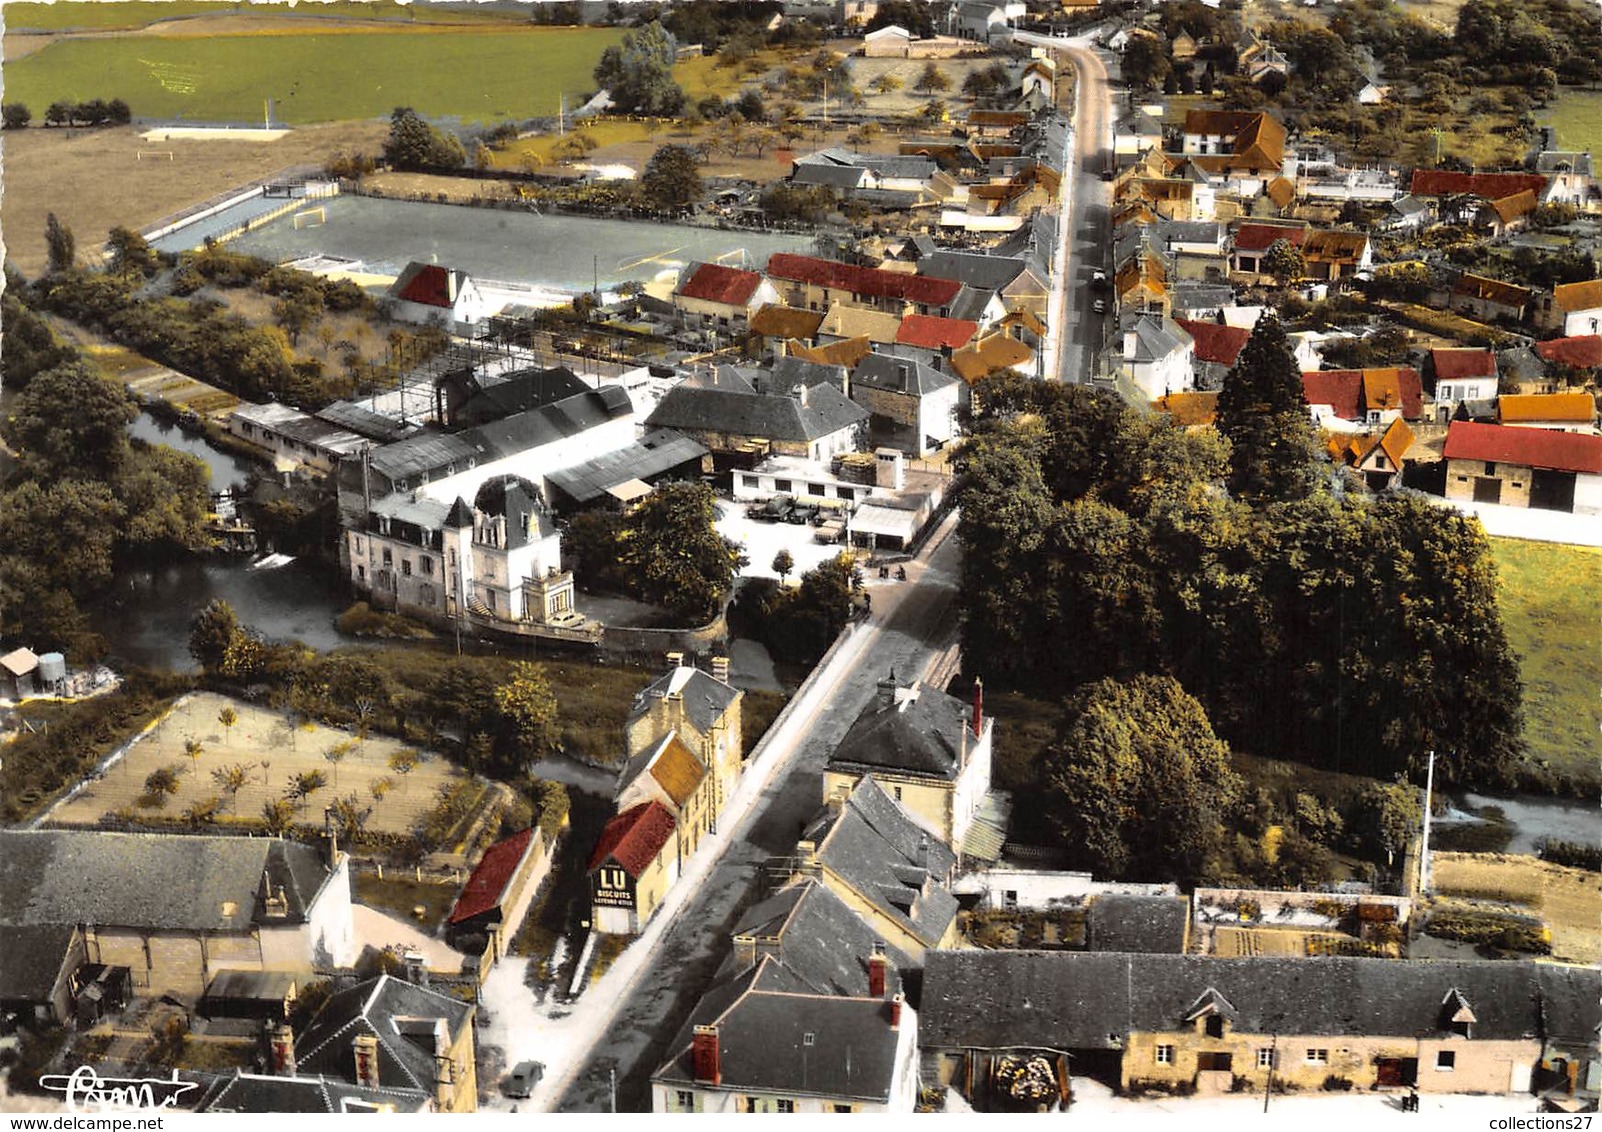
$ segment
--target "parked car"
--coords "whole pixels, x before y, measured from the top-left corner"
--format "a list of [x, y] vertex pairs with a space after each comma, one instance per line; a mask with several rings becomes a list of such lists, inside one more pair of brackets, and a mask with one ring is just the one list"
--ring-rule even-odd
[[818, 513], [818, 507], [814, 504], [793, 504], [785, 516], [785, 521], [794, 524], [801, 525], [809, 523]]
[[1099, 315], [1107, 312], [1107, 304], [1104, 299], [1098, 298], [1092, 304], [1093, 312]]
[[794, 505], [792, 497], [787, 495], [777, 495], [762, 503], [753, 505], [747, 512], [748, 517], [756, 520], [776, 522], [785, 520], [789, 515]]
[[838, 543], [843, 535], [845, 527], [843, 522], [837, 519], [828, 519], [818, 526], [815, 531], [814, 538], [816, 542], [824, 544], [833, 544]]
[[503, 1090], [508, 1097], [517, 1099], [528, 1098], [543, 1077], [544, 1067], [542, 1063], [535, 1061], [524, 1061], [517, 1064], [508, 1075], [503, 1083]]
[[1095, 269], [1092, 274], [1091, 281], [1091, 286], [1096, 289], [1103, 290], [1107, 288], [1108, 284], [1108, 277], [1105, 271], [1100, 269]]

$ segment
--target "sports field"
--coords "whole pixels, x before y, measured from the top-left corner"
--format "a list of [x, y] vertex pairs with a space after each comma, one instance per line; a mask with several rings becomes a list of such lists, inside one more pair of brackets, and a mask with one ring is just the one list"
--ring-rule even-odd
[[1558, 97], [1550, 107], [1536, 115], [1541, 124], [1556, 126], [1559, 147], [1569, 150], [1586, 151], [1595, 156], [1602, 156], [1602, 91], [1562, 88]]
[[482, 122], [556, 114], [562, 96], [572, 101], [594, 90], [592, 71], [602, 51], [622, 35], [616, 29], [489, 26], [479, 29], [398, 26], [377, 31], [371, 26], [326, 26], [214, 37], [138, 35], [64, 39], [6, 65], [6, 99], [34, 107], [36, 120], [53, 101], [122, 98], [140, 119], [259, 123], [271, 97], [275, 120], [294, 125], [386, 116], [397, 106], [408, 105], [426, 115]]
[[[116, 4], [89, 0], [59, 0], [53, 4], [20, 0], [3, 5], [7, 30], [49, 31], [130, 29], [196, 15], [229, 15], [250, 10], [253, 15], [263, 14], [263, 8], [229, 0], [122, 0]], [[479, 12], [460, 9], [435, 9], [415, 4], [402, 5], [392, 0], [322, 0], [293, 8], [284, 3], [265, 10], [277, 15], [290, 15], [304, 19], [348, 19], [462, 23], [495, 20], [523, 20], [522, 14], [499, 10]]]

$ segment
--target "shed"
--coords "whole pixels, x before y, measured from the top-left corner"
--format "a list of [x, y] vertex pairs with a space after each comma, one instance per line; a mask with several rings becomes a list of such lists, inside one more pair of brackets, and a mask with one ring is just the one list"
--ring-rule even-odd
[[233, 1018], [281, 1021], [297, 999], [298, 987], [295, 976], [285, 972], [224, 970], [217, 973], [208, 985], [199, 1005], [199, 1013], [207, 1019]]
[[19, 648], [0, 657], [0, 687], [10, 698], [19, 699], [33, 694], [36, 687], [36, 675], [39, 664], [39, 657], [28, 648]]

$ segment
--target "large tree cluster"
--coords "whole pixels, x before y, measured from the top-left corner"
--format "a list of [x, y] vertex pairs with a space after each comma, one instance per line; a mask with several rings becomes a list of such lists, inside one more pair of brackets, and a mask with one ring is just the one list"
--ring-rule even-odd
[[609, 93], [614, 106], [619, 112], [656, 117], [673, 117], [683, 111], [685, 94], [673, 78], [672, 67], [676, 57], [676, 41], [657, 21], [625, 34], [621, 43], [605, 49], [594, 71], [595, 81]]
[[[1220, 407], [1220, 426], [1235, 437], [1188, 432], [1091, 389], [1007, 380], [987, 382], [988, 418], [979, 423], [961, 461], [963, 649], [966, 665], [995, 683], [1054, 700], [1101, 679], [1168, 674], [1199, 700], [1219, 735], [1243, 751], [1384, 778], [1416, 772], [1429, 748], [1445, 755], [1436, 771], [1446, 782], [1498, 785], [1514, 780], [1522, 753], [1520, 680], [1498, 611], [1489, 542], [1476, 521], [1409, 496], [1371, 498], [1346, 490], [1319, 462], [1287, 390], [1233, 376]], [[1245, 348], [1241, 367], [1269, 350]]]

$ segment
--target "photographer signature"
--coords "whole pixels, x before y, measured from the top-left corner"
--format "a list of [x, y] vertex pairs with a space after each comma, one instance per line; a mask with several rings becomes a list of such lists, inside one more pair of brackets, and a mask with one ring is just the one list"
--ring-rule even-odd
[[92, 1066], [80, 1066], [69, 1075], [52, 1074], [40, 1077], [40, 1087], [50, 1092], [63, 1094], [68, 1111], [75, 1113], [81, 1111], [80, 1106], [87, 1106], [94, 1111], [130, 1111], [175, 1108], [186, 1094], [200, 1087], [197, 1083], [180, 1081], [175, 1070], [170, 1079], [152, 1078], [101, 1078]]

